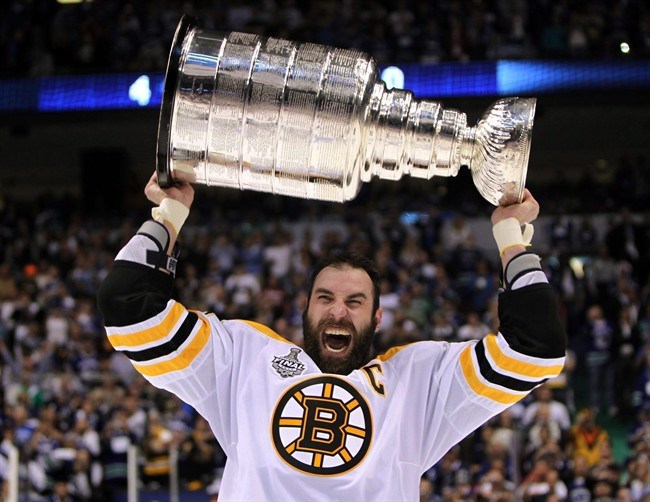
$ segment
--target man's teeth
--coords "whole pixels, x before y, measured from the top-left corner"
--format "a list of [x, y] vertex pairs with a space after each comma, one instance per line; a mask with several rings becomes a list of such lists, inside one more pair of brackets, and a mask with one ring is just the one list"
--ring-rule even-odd
[[329, 329], [324, 332], [328, 335], [348, 336], [351, 336], [349, 332], [346, 331]]
[[335, 336], [340, 337], [351, 338], [351, 334], [347, 331], [342, 330], [338, 329], [326, 329], [325, 332], [326, 338], [325, 336], [324, 344], [327, 350], [333, 353], [340, 353], [347, 349], [348, 343], [347, 341], [342, 347], [338, 348], [333, 347], [328, 343], [327, 336]]

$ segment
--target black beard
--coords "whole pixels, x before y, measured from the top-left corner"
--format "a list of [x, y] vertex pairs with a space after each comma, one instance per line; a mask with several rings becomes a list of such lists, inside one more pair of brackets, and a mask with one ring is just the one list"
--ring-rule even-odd
[[[307, 313], [307, 308], [303, 313], [303, 326], [304, 348], [305, 352], [310, 356], [323, 373], [346, 375], [350, 373], [354, 370], [360, 368], [370, 360], [370, 350], [377, 323], [376, 319], [373, 317], [368, 325], [364, 326], [358, 334], [353, 324], [347, 322], [335, 323], [326, 320], [320, 322], [315, 328], [308, 318]], [[345, 327], [351, 331], [353, 339], [353, 346], [349, 356], [343, 359], [339, 359], [324, 357], [321, 351], [320, 336], [323, 328], [328, 325], [336, 325]]]

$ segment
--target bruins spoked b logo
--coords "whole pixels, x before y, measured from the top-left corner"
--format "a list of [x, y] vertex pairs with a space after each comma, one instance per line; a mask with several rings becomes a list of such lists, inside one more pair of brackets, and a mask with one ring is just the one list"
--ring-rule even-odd
[[372, 419], [369, 407], [364, 397], [351, 384], [339, 378], [327, 375], [307, 379], [289, 388], [281, 397], [274, 412], [272, 426], [272, 439], [277, 453], [291, 466], [303, 472], [316, 475], [336, 475], [344, 473], [356, 467], [364, 458], [368, 451], [372, 438]]

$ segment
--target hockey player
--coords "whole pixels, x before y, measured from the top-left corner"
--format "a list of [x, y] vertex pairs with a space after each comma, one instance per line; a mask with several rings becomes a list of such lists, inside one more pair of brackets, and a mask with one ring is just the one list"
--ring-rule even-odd
[[196, 311], [171, 299], [176, 260], [175, 242], [191, 206], [195, 192], [187, 182], [162, 190], [153, 175], [144, 192], [155, 205], [153, 216], [121, 250], [97, 297], [111, 345], [131, 358], [136, 369], [154, 385], [174, 393], [195, 408], [206, 419], [228, 457], [219, 494], [219, 500], [418, 500], [420, 476], [464, 437], [562, 369], [567, 340], [558, 318], [553, 295], [537, 255], [526, 251], [539, 206], [528, 190], [520, 204], [496, 208], [491, 217], [503, 267], [503, 289], [499, 297], [500, 331], [482, 339], [458, 343], [425, 341], [397, 347], [369, 361], [371, 338], [381, 325], [382, 311], [379, 302], [379, 278], [373, 264], [363, 257], [342, 253], [323, 262], [313, 274], [304, 315], [304, 348], [295, 345], [265, 326], [246, 320], [223, 320], [210, 313]]

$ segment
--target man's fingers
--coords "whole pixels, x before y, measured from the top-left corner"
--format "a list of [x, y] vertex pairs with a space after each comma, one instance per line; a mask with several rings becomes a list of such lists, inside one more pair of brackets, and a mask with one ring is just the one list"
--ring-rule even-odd
[[159, 205], [162, 200], [166, 197], [166, 194], [158, 184], [156, 171], [155, 170], [145, 187], [144, 192], [148, 199], [155, 204]]
[[536, 219], [539, 213], [539, 205], [529, 190], [525, 188], [522, 198], [522, 202], [507, 206], [503, 206], [496, 208], [492, 215], [492, 223], [494, 224], [504, 219], [511, 217], [515, 218], [523, 224], [532, 222]]
[[147, 198], [156, 205], [160, 205], [163, 200], [168, 197], [182, 203], [188, 207], [190, 207], [193, 201], [194, 195], [194, 189], [189, 182], [180, 180], [174, 182], [174, 184], [168, 188], [164, 189], [159, 186], [158, 181], [157, 174], [154, 172], [147, 184], [144, 191]]
[[540, 209], [539, 204], [530, 192], [530, 191], [526, 189], [524, 195], [524, 199], [522, 203], [527, 206], [527, 218], [526, 222], [530, 223], [537, 218]]

